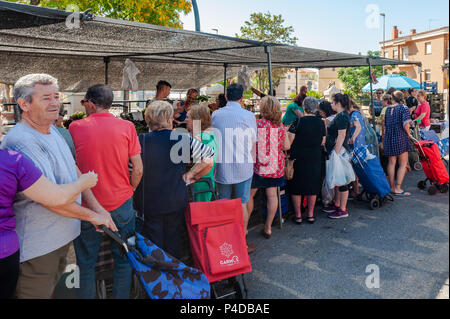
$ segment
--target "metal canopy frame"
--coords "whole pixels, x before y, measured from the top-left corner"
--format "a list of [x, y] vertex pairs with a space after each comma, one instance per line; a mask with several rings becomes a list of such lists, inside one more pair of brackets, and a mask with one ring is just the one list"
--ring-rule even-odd
[[[80, 19], [85, 23], [101, 23], [101, 27], [116, 26], [138, 28], [132, 30], [139, 30], [155, 32], [163, 32], [163, 36], [172, 35], [189, 36], [198, 41], [205, 39], [210, 46], [215, 40], [219, 46], [201, 49], [183, 49], [152, 52], [129, 52], [122, 54], [114, 52], [117, 48], [113, 43], [101, 46], [97, 50], [90, 47], [91, 43], [86, 40], [87, 49], [75, 46], [58, 47], [58, 39], [43, 39], [56, 42], [55, 46], [27, 46], [19, 44], [0, 43], [0, 52], [9, 52], [20, 55], [41, 55], [57, 57], [79, 57], [83, 59], [103, 59], [105, 73], [104, 77], [105, 83], [109, 82], [110, 64], [115, 61], [130, 58], [138, 62], [150, 62], [154, 63], [214, 66], [224, 67], [224, 87], [227, 88], [227, 78], [230, 68], [245, 65], [249, 66], [252, 70], [267, 68], [269, 73], [270, 94], [273, 94], [272, 68], [290, 68], [298, 70], [298, 68], [326, 68], [366, 66], [383, 65], [414, 64], [421, 67], [421, 63], [415, 62], [394, 60], [314, 49], [302, 48], [294, 46], [235, 38], [222, 35], [176, 29], [142, 23], [119, 20], [94, 16], [86, 12], [79, 15]], [[35, 17], [33, 21], [38, 24], [38, 19], [44, 19], [41, 25], [58, 24], [74, 13], [65, 11], [8, 2], [0, 0], [0, 18], [3, 12], [13, 11]], [[264, 48], [265, 60], [261, 52], [256, 56], [254, 51], [245, 51], [254, 48]], [[319, 58], [302, 59], [307, 56], [314, 56], [315, 53]], [[298, 58], [284, 60], [283, 56], [290, 56]], [[18, 37], [24, 37], [28, 36], [21, 33]], [[2, 34], [2, 28], [0, 23], [0, 37]], [[210, 57], [204, 54], [211, 53]], [[372, 84], [372, 76], [369, 80]], [[239, 55], [238, 51], [244, 53]], [[24, 49], [29, 51], [19, 51]]]

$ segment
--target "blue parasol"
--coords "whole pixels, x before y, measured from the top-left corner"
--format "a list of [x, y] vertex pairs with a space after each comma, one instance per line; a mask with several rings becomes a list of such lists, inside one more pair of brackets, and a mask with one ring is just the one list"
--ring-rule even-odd
[[[416, 89], [420, 89], [420, 84], [416, 81], [412, 79], [402, 75], [398, 74], [389, 74], [383, 76], [379, 78], [377, 83], [372, 83], [372, 90], [375, 91], [378, 89], [382, 89], [385, 91], [392, 87], [398, 90], [412, 88]], [[370, 83], [369, 83], [363, 87], [362, 92], [370, 92]]]

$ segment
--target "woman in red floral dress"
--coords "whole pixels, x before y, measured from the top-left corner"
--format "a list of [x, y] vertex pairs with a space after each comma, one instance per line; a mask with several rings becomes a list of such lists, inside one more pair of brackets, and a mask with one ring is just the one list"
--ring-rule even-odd
[[289, 141], [286, 137], [286, 132], [281, 120], [282, 115], [280, 102], [276, 98], [269, 96], [265, 96], [261, 101], [260, 109], [261, 119], [257, 120], [258, 137], [258, 141], [256, 145], [256, 158], [254, 168], [250, 199], [248, 203], [248, 211], [252, 212], [254, 205], [253, 199], [258, 189], [265, 189], [267, 197], [267, 210], [268, 212], [265, 226], [261, 233], [265, 238], [269, 239], [272, 233], [271, 226], [277, 210], [278, 204], [277, 187], [281, 187], [285, 185], [284, 173], [285, 161], [285, 156], [283, 151], [290, 148]]

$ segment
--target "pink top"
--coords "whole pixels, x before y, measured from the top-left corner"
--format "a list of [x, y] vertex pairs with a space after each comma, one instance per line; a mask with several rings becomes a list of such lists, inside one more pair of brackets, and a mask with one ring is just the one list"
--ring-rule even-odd
[[414, 114], [415, 118], [415, 119], [419, 118], [421, 114], [426, 113], [425, 119], [424, 117], [421, 122], [420, 127], [427, 127], [431, 125], [430, 119], [430, 115], [431, 111], [429, 103], [426, 101], [425, 101], [419, 105], [416, 109]]
[[263, 119], [257, 120], [258, 140], [256, 147], [256, 161], [254, 167], [254, 173], [260, 176], [270, 178], [280, 178], [284, 176], [285, 156], [282, 149], [286, 136], [285, 129], [281, 126], [276, 126], [270, 121]]

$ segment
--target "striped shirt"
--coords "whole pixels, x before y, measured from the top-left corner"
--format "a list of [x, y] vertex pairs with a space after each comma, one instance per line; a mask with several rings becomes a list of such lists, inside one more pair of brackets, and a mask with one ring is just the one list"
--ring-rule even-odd
[[255, 160], [255, 149], [254, 145], [257, 140], [257, 128], [255, 115], [251, 112], [246, 110], [237, 102], [229, 101], [225, 107], [215, 111], [212, 115], [212, 122], [215, 135], [218, 141], [218, 151], [215, 178], [216, 182], [223, 184], [237, 184], [250, 179], [253, 175], [253, 168]]

